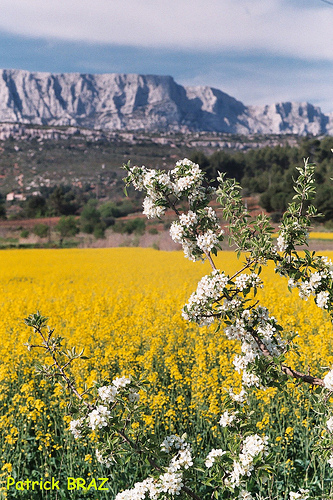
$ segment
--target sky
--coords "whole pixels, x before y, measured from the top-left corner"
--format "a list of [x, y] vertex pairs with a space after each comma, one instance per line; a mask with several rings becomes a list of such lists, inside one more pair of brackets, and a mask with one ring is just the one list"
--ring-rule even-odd
[[59, 73], [69, 72], [90, 73], [130, 73], [171, 75], [178, 84], [194, 86], [206, 85], [218, 88], [246, 104], [270, 104], [287, 101], [309, 102], [320, 107], [324, 113], [333, 112], [333, 0], [96, 0], [0, 0], [0, 68]]

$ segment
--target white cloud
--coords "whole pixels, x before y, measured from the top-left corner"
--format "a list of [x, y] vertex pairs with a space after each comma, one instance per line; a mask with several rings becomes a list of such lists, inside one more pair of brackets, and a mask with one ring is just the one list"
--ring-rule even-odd
[[191, 50], [224, 50], [259, 51], [309, 59], [333, 60], [333, 8], [319, 0], [314, 0], [311, 9], [308, 1], [302, 9], [293, 2], [281, 0], [140, 0], [53, 0], [1, 0], [0, 29], [17, 34], [38, 37], [53, 37], [59, 39], [155, 47], [177, 48]]

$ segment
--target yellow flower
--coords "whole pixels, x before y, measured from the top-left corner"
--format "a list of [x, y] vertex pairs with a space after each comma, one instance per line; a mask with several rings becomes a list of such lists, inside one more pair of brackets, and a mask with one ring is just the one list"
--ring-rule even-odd
[[2, 466], [1, 470], [10, 473], [12, 472], [12, 464], [10, 463], [6, 463]]

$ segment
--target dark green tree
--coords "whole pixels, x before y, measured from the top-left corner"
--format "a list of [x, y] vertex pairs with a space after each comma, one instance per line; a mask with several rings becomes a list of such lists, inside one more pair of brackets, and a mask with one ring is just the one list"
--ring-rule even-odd
[[55, 228], [62, 238], [66, 237], [75, 236], [79, 231], [78, 223], [75, 217], [73, 216], [62, 216], [59, 221]]

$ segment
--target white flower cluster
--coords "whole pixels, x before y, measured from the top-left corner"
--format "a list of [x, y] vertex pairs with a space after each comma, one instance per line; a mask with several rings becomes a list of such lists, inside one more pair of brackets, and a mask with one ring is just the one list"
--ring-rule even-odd
[[195, 322], [199, 324], [199, 326], [209, 325], [214, 322], [214, 311], [213, 307], [214, 303], [221, 299], [224, 290], [230, 278], [218, 270], [214, 270], [211, 274], [204, 276], [199, 282], [196, 290], [190, 297], [187, 304], [183, 308], [182, 316], [187, 320]]
[[82, 429], [84, 421], [84, 419], [82, 418], [80, 418], [76, 420], [72, 420], [70, 423], [70, 429], [73, 434], [75, 439], [77, 439], [81, 437], [82, 435]]
[[280, 230], [279, 235], [277, 239], [277, 245], [280, 252], [284, 253], [287, 249], [290, 242], [294, 242], [294, 244], [298, 244], [298, 242], [303, 241], [304, 237], [306, 240], [309, 236], [308, 229], [301, 224], [297, 221], [293, 221], [293, 222], [284, 227]]
[[[220, 227], [215, 211], [210, 207], [206, 207], [201, 210], [200, 215], [190, 210], [186, 213], [180, 214], [179, 220], [172, 223], [170, 229], [170, 234], [173, 241], [182, 245], [185, 257], [190, 260], [195, 261], [202, 258], [202, 253], [208, 254], [214, 248], [218, 245], [223, 232]], [[205, 227], [203, 231], [200, 229], [203, 223]]]
[[236, 403], [242, 404], [243, 402], [247, 402], [247, 394], [243, 387], [238, 394], [235, 394], [232, 390], [232, 389], [229, 390], [229, 394], [233, 401], [238, 402]]
[[241, 490], [239, 493], [238, 499], [241, 500], [253, 500], [251, 493], [246, 490]]
[[106, 406], [100, 405], [95, 409], [93, 410], [88, 414], [88, 424], [89, 426], [92, 430], [99, 429], [108, 425], [108, 418], [110, 417], [111, 413]]
[[165, 473], [161, 474], [158, 478], [148, 478], [142, 482], [138, 483], [131, 489], [126, 490], [120, 493], [116, 496], [115, 500], [143, 500], [147, 493], [151, 499], [155, 499], [160, 495], [167, 493], [171, 495], [179, 495], [184, 484], [181, 469], [187, 469], [193, 465], [191, 454], [191, 447], [183, 438], [176, 435], [170, 435], [165, 438], [161, 445], [161, 450], [169, 453], [174, 449], [177, 453], [170, 461]]
[[242, 449], [239, 455], [239, 461], [234, 460], [233, 466], [233, 470], [229, 473], [229, 477], [225, 479], [225, 483], [233, 488], [239, 487], [244, 476], [250, 476], [254, 467], [253, 464], [255, 458], [261, 453], [267, 456], [268, 452], [267, 449], [268, 437], [266, 436], [262, 438], [259, 435], [255, 434], [246, 437], [243, 443]]
[[[76, 439], [82, 436], [82, 429], [85, 423], [93, 430], [100, 429], [108, 425], [108, 420], [111, 414], [107, 406], [103, 405], [98, 405], [95, 409], [88, 413], [87, 418], [81, 418], [77, 420], [72, 420], [70, 423], [70, 429]], [[131, 383], [130, 379], [126, 377], [118, 377], [113, 380], [111, 385], [98, 388], [98, 397], [106, 404], [114, 403], [119, 390]], [[132, 389], [129, 389], [128, 400], [133, 403], [139, 401], [139, 394]]]
[[316, 296], [316, 302], [317, 306], [323, 309], [327, 308], [328, 307], [329, 297], [329, 292], [327, 291], [320, 291]]
[[290, 500], [307, 500], [309, 497], [309, 490], [307, 489], [302, 489], [302, 488], [297, 492], [289, 492]]
[[167, 453], [171, 453], [169, 452], [173, 450], [172, 449], [178, 450], [182, 450], [186, 449], [188, 445], [187, 444], [185, 440], [181, 437], [177, 435], [170, 435], [165, 438], [161, 444], [161, 450], [166, 452]]
[[[125, 387], [132, 382], [130, 379], [125, 377], [120, 377], [112, 380], [112, 385], [100, 387], [98, 390], [98, 393], [101, 400], [106, 403], [111, 403], [116, 401], [116, 396], [121, 388]], [[140, 396], [132, 388], [130, 390], [128, 398], [131, 403], [139, 401]]]
[[105, 403], [115, 402], [115, 397], [118, 392], [117, 387], [113, 385], [109, 385], [111, 386], [104, 386], [99, 388], [98, 391], [99, 397], [100, 397], [102, 401], [107, 402]]
[[280, 233], [277, 239], [277, 245], [280, 252], [285, 252], [286, 248], [287, 250], [288, 245], [285, 239], [285, 237], [283, 233]]
[[122, 388], [131, 383], [131, 381], [129, 378], [123, 377], [118, 377], [112, 381], [112, 384], [118, 389]]
[[141, 190], [145, 190], [147, 195], [143, 202], [143, 212], [148, 218], [161, 217], [165, 212], [166, 207], [158, 204], [159, 201], [164, 197], [162, 195], [173, 191], [173, 185], [169, 174], [162, 171], [158, 171], [154, 169], [148, 169], [144, 166], [140, 167], [134, 166], [129, 171], [129, 176], [135, 189]]
[[108, 457], [103, 456], [102, 452], [100, 450], [96, 449], [96, 457], [97, 461], [103, 465], [107, 466], [105, 467], [110, 467], [112, 464], [112, 460]]
[[129, 402], [132, 403], [137, 403], [140, 399], [140, 395], [137, 393], [132, 389], [130, 389], [128, 397]]
[[[170, 197], [178, 199], [184, 196], [188, 198], [190, 211], [186, 214], [179, 214], [179, 220], [172, 223], [169, 233], [174, 241], [182, 245], [186, 257], [193, 261], [201, 259], [203, 253], [207, 254], [218, 245], [223, 233], [220, 227], [215, 211], [208, 205], [212, 189], [203, 186], [204, 174], [198, 165], [186, 159], [177, 162], [175, 168], [168, 172], [150, 169], [143, 166], [130, 168], [128, 179], [136, 189], [147, 191], [143, 204], [143, 212], [148, 218], [161, 217], [170, 203]], [[201, 209], [197, 212], [192, 210], [193, 207]]]
[[251, 273], [250, 275], [245, 273], [243, 273], [236, 277], [235, 281], [235, 285], [237, 289], [241, 291], [246, 289], [250, 287], [255, 288], [262, 288], [263, 284], [262, 280], [259, 277], [256, 273]]
[[326, 423], [326, 425], [330, 433], [331, 432], [332, 434], [333, 430], [333, 417], [330, 417]]
[[232, 424], [237, 417], [236, 416], [238, 412], [237, 411], [233, 414], [228, 412], [229, 411], [225, 411], [220, 418], [219, 423], [220, 426], [222, 427], [226, 427]]
[[223, 456], [226, 452], [221, 449], [212, 449], [207, 456], [205, 462], [205, 464], [207, 468], [211, 468], [215, 462], [216, 457], [218, 457]]
[[182, 475], [181, 473], [172, 473], [166, 472], [160, 476], [157, 480], [150, 477], [141, 482], [136, 483], [132, 489], [128, 489], [116, 495], [115, 500], [143, 500], [146, 496], [147, 493], [150, 498], [154, 500], [160, 495], [164, 493], [172, 495], [179, 495], [183, 486]]
[[219, 242], [218, 238], [214, 231], [212, 229], [208, 229], [205, 233], [201, 234], [196, 237], [196, 243], [199, 248], [205, 253], [208, 254]]
[[158, 490], [161, 492], [168, 493], [172, 495], [179, 495], [184, 484], [183, 485], [182, 478], [182, 473], [175, 473], [167, 472], [160, 476], [158, 486]]
[[173, 473], [183, 468], [183, 469], [187, 469], [193, 465], [193, 462], [191, 452], [191, 447], [189, 446], [185, 449], [183, 449], [178, 452], [177, 455], [172, 458], [167, 469], [168, 472]]
[[[327, 257], [319, 256], [314, 259], [314, 267], [317, 269], [313, 272], [307, 271], [307, 275], [306, 278], [302, 277], [302, 281], [297, 281], [293, 278], [289, 278], [288, 283], [289, 288], [298, 288], [300, 298], [307, 300], [310, 296], [314, 296], [317, 306], [323, 309], [328, 309], [330, 302], [330, 292], [327, 290], [332, 288], [333, 272], [333, 264]], [[288, 276], [288, 271], [282, 264], [277, 266], [276, 271], [282, 276]], [[297, 265], [297, 262], [295, 258], [291, 257], [291, 262], [288, 261], [288, 266], [291, 264]]]
[[243, 464], [252, 462], [255, 456], [261, 453], [267, 454], [267, 450], [268, 438], [267, 436], [263, 437], [263, 438], [256, 434], [252, 435], [246, 437], [243, 443], [242, 449], [242, 453], [240, 455], [240, 459]]
[[252, 387], [254, 386], [259, 387], [260, 385], [260, 380], [258, 376], [253, 373], [244, 370], [242, 374], [242, 383], [247, 387]]
[[171, 460], [167, 468], [167, 472], [173, 473], [183, 468], [187, 469], [193, 465], [193, 462], [191, 454], [191, 447], [183, 438], [176, 435], [170, 435], [165, 438], [161, 445], [161, 450], [169, 453], [174, 449], [177, 453]]
[[332, 469], [333, 467], [333, 453], [328, 460], [328, 463]]
[[191, 197], [200, 195], [200, 190], [204, 176], [203, 172], [198, 165], [189, 160], [190, 159], [185, 158], [185, 159], [178, 161], [172, 173], [174, 180], [174, 191], [176, 195], [186, 192], [191, 191]]
[[165, 207], [161, 206], [155, 204], [156, 200], [154, 202], [154, 199], [150, 197], [146, 197], [143, 202], [143, 214], [147, 216], [148, 220], [150, 218], [159, 218], [164, 215], [165, 211]]
[[325, 388], [331, 391], [333, 391], [333, 369], [327, 373], [323, 379], [324, 385]]
[[185, 158], [185, 159], [177, 162], [175, 168], [169, 172], [165, 172], [161, 170], [149, 169], [144, 166], [140, 167], [135, 166], [129, 169], [129, 179], [132, 183], [135, 189], [146, 191], [146, 197], [143, 203], [144, 208], [143, 212], [148, 218], [161, 217], [165, 212], [167, 206], [164, 202], [167, 196], [172, 195], [178, 197], [190, 194], [192, 200], [204, 198], [206, 191], [202, 185], [204, 175], [198, 165]]
[[158, 489], [156, 488], [154, 478], [148, 478], [143, 481], [136, 483], [132, 489], [128, 489], [121, 492], [116, 495], [115, 500], [143, 500], [146, 496], [148, 492], [151, 499], [155, 499], [159, 493]]
[[268, 351], [272, 356], [277, 356], [282, 353], [285, 343], [278, 334], [277, 326], [277, 321], [273, 316], [269, 317], [267, 308], [259, 306], [253, 310], [245, 309], [242, 313], [241, 318], [236, 318], [233, 324], [225, 328], [225, 334], [229, 340], [238, 340], [242, 342], [241, 349], [243, 355], [235, 355], [233, 362], [236, 371], [240, 374], [243, 370], [243, 384], [248, 387], [255, 385], [259, 387], [259, 378], [246, 370], [247, 366], [252, 363], [263, 354], [253, 336], [254, 332]]

